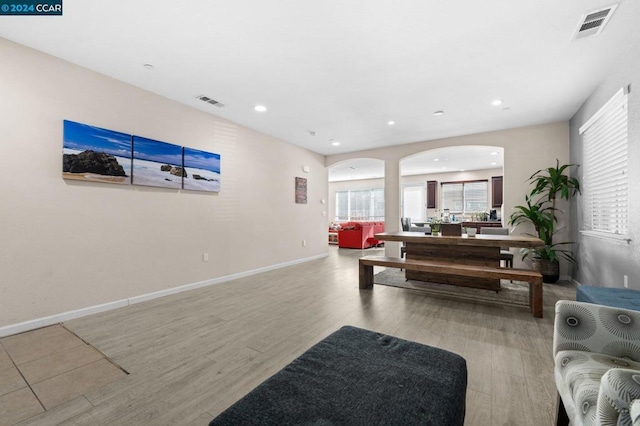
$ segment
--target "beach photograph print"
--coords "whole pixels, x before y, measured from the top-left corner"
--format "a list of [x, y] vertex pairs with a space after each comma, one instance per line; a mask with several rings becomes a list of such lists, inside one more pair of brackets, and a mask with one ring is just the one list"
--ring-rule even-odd
[[132, 172], [134, 185], [138, 185], [180, 189], [182, 188], [182, 179], [185, 173], [182, 163], [182, 147], [177, 145], [136, 136], [133, 136], [133, 167]]
[[131, 184], [131, 162], [132, 136], [127, 134], [71, 121], [63, 120], [63, 178], [65, 179], [122, 184]]
[[220, 155], [213, 153], [185, 147], [183, 150], [183, 161], [185, 172], [183, 179], [183, 188], [187, 190], [205, 191], [212, 192], [220, 192], [221, 185], [220, 178]]

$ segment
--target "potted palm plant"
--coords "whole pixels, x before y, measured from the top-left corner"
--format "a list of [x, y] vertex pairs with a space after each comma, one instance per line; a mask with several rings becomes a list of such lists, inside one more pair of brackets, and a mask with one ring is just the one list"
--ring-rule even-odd
[[577, 263], [571, 251], [566, 247], [573, 242], [558, 242], [553, 240], [558, 230], [555, 228], [557, 221], [557, 215], [559, 211], [556, 206], [557, 197], [568, 200], [573, 196], [580, 192], [580, 185], [578, 180], [565, 174], [570, 168], [576, 166], [572, 164], [559, 165], [559, 160], [555, 160], [557, 166], [539, 170], [528, 179], [534, 185], [529, 195], [525, 196], [525, 205], [519, 205], [515, 207], [515, 211], [510, 217], [509, 224], [515, 226], [528, 222], [534, 226], [536, 236], [544, 242], [544, 246], [539, 248], [527, 248], [520, 251], [523, 260], [531, 255], [534, 268], [540, 271], [543, 276], [543, 281], [547, 283], [555, 283], [559, 278], [559, 259], [563, 258], [572, 263]]

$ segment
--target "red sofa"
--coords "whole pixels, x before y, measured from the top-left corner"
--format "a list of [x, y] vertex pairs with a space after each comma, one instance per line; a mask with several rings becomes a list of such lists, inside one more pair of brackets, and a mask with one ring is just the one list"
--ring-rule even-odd
[[338, 242], [339, 248], [348, 248], [363, 249], [382, 244], [383, 242], [375, 239], [374, 234], [384, 232], [385, 228], [385, 222], [345, 222], [340, 224], [341, 228], [338, 232]]

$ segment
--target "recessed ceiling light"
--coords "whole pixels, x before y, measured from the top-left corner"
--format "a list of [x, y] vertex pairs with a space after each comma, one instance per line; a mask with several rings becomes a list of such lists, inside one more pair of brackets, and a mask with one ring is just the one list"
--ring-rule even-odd
[[496, 162], [492, 162], [491, 165], [497, 165], [497, 163]]
[[433, 158], [433, 161], [437, 161], [436, 162], [441, 160], [439, 158], [435, 158], [434, 160]]
[[500, 153], [496, 151], [494, 151], [489, 154], [491, 155], [497, 155]]
[[391, 120], [392, 121], [388, 121], [388, 125], [392, 126], [393, 125], [395, 124], [395, 121]]
[[503, 102], [504, 101], [500, 99], [496, 99], [492, 101], [492, 105], [494, 106], [498, 106], [502, 104]]
[[445, 111], [439, 110], [434, 112], [434, 116], [441, 116], [445, 113], [443, 112]]
[[461, 169], [458, 171], [462, 172], [467, 171], [465, 169]]
[[341, 143], [337, 141], [333, 141], [331, 144], [334, 146], [339, 146], [340, 144]]
[[254, 107], [255, 111], [262, 112], [266, 112], [267, 110], [266, 106], [262, 105], [257, 105]]
[[315, 131], [309, 130], [308, 133], [312, 136], [316, 136], [317, 132]]
[[151, 64], [144, 64], [143, 67], [148, 70], [153, 70], [156, 68]]

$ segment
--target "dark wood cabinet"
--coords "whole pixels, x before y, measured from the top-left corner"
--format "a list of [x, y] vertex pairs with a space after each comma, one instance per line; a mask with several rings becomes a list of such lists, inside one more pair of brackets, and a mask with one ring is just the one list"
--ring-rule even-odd
[[492, 208], [500, 208], [503, 203], [503, 176], [493, 176], [492, 179]]
[[427, 196], [426, 200], [427, 208], [435, 209], [436, 208], [437, 186], [437, 181], [427, 181]]

